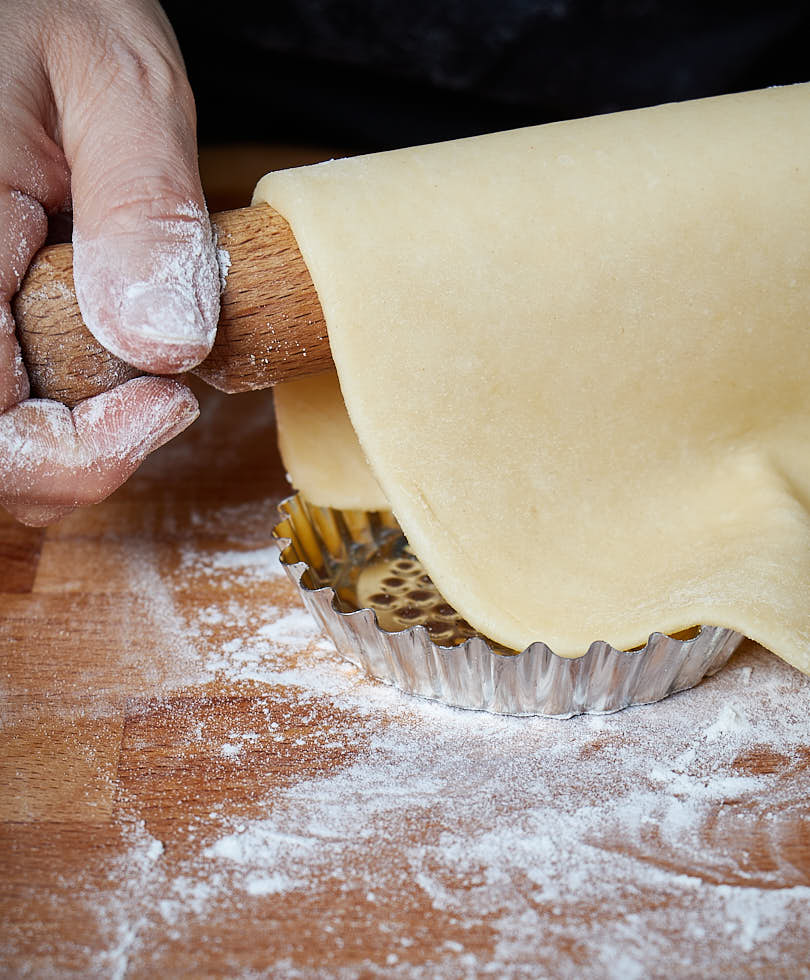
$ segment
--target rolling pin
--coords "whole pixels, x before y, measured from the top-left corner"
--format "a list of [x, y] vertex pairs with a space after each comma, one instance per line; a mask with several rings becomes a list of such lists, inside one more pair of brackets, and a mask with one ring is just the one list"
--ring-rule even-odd
[[[291, 230], [285, 219], [267, 204], [210, 215], [220, 248], [229, 252], [231, 264], [221, 301], [221, 310], [216, 339], [209, 356], [192, 372], [215, 388], [231, 393], [256, 389], [327, 370], [332, 363], [325, 321], [315, 288]], [[72, 270], [73, 249], [71, 244], [47, 246], [37, 253], [12, 304], [18, 338], [31, 383], [31, 397], [55, 399], [71, 407], [86, 398], [96, 395], [144, 373], [115, 357], [95, 340], [84, 324], [76, 300]]]

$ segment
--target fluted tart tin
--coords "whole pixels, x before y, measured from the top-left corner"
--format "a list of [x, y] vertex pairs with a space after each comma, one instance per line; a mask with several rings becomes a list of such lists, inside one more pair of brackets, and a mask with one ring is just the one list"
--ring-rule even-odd
[[281, 520], [273, 532], [280, 549], [280, 561], [308, 608], [337, 648], [341, 656], [402, 691], [457, 707], [514, 715], [540, 715], [565, 718], [584, 713], [611, 713], [632, 705], [651, 703], [694, 686], [723, 666], [744, 637], [728, 628], [703, 626], [684, 637], [653, 633], [643, 648], [623, 652], [602, 641], [594, 641], [582, 658], [558, 657], [543, 641], [535, 642], [519, 653], [495, 644], [474, 631], [438, 593], [390, 512], [370, 512], [314, 506], [298, 493], [279, 504]]

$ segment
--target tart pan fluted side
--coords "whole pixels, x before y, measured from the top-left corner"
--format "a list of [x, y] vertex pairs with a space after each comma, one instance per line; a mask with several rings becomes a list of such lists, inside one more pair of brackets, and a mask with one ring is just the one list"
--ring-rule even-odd
[[535, 642], [520, 653], [502, 650], [477, 634], [455, 645], [436, 644], [424, 624], [391, 631], [381, 627], [374, 609], [357, 606], [354, 588], [359, 574], [403, 537], [391, 513], [341, 510], [313, 506], [299, 493], [279, 504], [282, 519], [273, 532], [280, 549], [280, 561], [306, 605], [344, 658], [366, 670], [369, 674], [408, 693], [459, 707], [513, 715], [540, 715], [565, 718], [584, 713], [610, 713], [629, 706], [654, 702], [694, 686], [724, 665], [744, 637], [728, 628], [702, 626], [694, 637], [684, 640], [653, 632], [644, 648], [622, 652], [603, 641], [594, 641], [584, 656], [574, 659], [557, 656], [544, 642]]

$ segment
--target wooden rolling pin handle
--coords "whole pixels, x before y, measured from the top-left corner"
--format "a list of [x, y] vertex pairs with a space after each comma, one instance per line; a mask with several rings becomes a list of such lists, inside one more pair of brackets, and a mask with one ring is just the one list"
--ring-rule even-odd
[[[215, 344], [207, 359], [192, 372], [226, 393], [253, 390], [328, 369], [332, 364], [325, 321], [312, 280], [287, 222], [268, 205], [211, 215], [220, 248], [228, 251], [230, 267], [221, 301], [221, 312]], [[104, 349], [85, 327], [76, 300], [72, 269], [72, 248], [69, 244], [45, 247], [37, 254], [12, 304], [20, 345], [31, 383], [31, 397], [55, 399], [70, 406], [142, 374]]]

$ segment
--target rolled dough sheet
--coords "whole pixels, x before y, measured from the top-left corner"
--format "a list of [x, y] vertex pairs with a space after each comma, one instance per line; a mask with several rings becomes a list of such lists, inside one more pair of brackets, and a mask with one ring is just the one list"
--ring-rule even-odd
[[[542, 639], [561, 656], [580, 656], [596, 638], [630, 649], [655, 630], [673, 632], [701, 623], [734, 627], [808, 673], [810, 667], [810, 85], [800, 85], [567, 122], [273, 173], [260, 180], [253, 202], [269, 202], [289, 220], [318, 291], [352, 428], [335, 422], [350, 443], [353, 429], [382, 491], [439, 590], [478, 630], [515, 650]], [[321, 398], [326, 382], [312, 380], [278, 392], [285, 460], [297, 486], [320, 503], [363, 500], [354, 480], [362, 471], [371, 508], [380, 501], [364, 467], [337, 465], [308, 428], [307, 416], [283, 409], [311, 389]], [[320, 417], [345, 411], [334, 383], [329, 411], [317, 409]], [[325, 468], [311, 484], [314, 458]]]
[[333, 371], [278, 385], [274, 390], [279, 448], [291, 482], [296, 488], [304, 489], [308, 500], [313, 504], [335, 508], [374, 511], [390, 509], [390, 505], [367, 463], [344, 406], [337, 376]]

